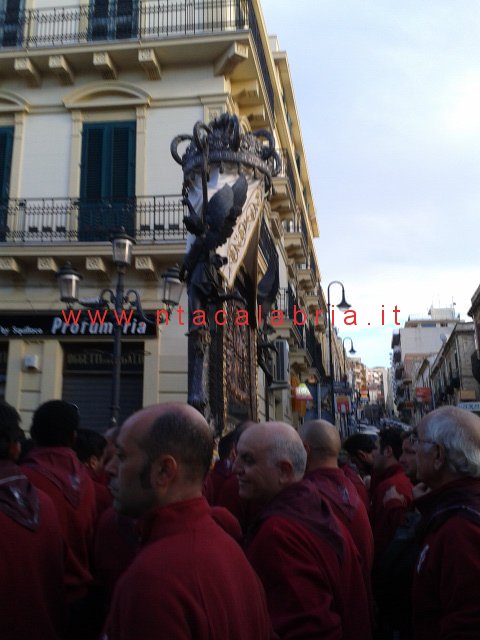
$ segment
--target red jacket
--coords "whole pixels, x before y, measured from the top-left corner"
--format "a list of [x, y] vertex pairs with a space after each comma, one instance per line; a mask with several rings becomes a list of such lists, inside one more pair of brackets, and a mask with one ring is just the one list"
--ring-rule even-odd
[[368, 491], [362, 479], [350, 462], [348, 462], [341, 468], [347, 478], [350, 480], [355, 487], [367, 510], [367, 513], [370, 508], [370, 499]]
[[110, 601], [115, 585], [120, 577], [132, 561], [139, 547], [138, 535], [135, 528], [135, 520], [117, 513], [112, 507], [108, 507], [101, 515], [98, 521], [95, 535], [93, 561], [94, 575], [98, 586], [104, 589], [106, 600]]
[[259, 509], [255, 502], [245, 500], [239, 496], [239, 492], [238, 479], [235, 473], [231, 473], [224, 481], [217, 495], [215, 505], [223, 507], [229, 510], [235, 517], [238, 521], [243, 532], [246, 533], [250, 525], [253, 521]]
[[395, 464], [380, 474], [373, 474], [371, 484], [371, 503], [370, 516], [375, 546], [375, 561], [377, 562], [393, 538], [396, 530], [403, 520], [410, 507], [413, 497], [412, 491], [413, 487], [400, 464]]
[[274, 629], [282, 640], [371, 640], [369, 604], [358, 552], [350, 536], [343, 525], [332, 513], [312, 482], [305, 480], [281, 491], [259, 516], [256, 526], [247, 538], [247, 556], [261, 579], [265, 588], [268, 606]]
[[117, 584], [109, 617], [106, 624], [104, 640], [184, 640], [191, 637], [197, 640], [265, 640], [273, 637], [262, 587], [237, 543], [215, 523], [211, 515], [211, 509], [204, 498], [196, 498], [152, 510], [142, 519], [143, 547]]
[[105, 484], [103, 476], [99, 476], [87, 467], [85, 467], [89, 476], [92, 479], [96, 497], [96, 501], [97, 521], [103, 512], [111, 506], [113, 502], [113, 498], [107, 485]]
[[232, 466], [229, 460], [217, 460], [213, 468], [208, 473], [204, 483], [204, 489], [203, 493], [209, 504], [213, 506], [217, 504], [219, 494], [226, 479], [232, 475]]
[[62, 631], [64, 611], [64, 549], [60, 526], [53, 503], [48, 496], [34, 488], [16, 465], [6, 461], [0, 461], [0, 639], [5, 640], [31, 640], [37, 638], [44, 640], [59, 640]]
[[93, 482], [83, 464], [81, 464], [73, 450], [61, 447], [42, 447], [31, 451], [21, 468], [33, 485], [46, 493], [52, 500], [57, 512], [66, 548], [65, 577], [68, 601], [73, 602], [86, 596], [89, 585], [92, 581], [90, 566], [90, 555], [92, 550], [94, 527], [96, 516], [96, 498]]
[[325, 468], [315, 470], [307, 474], [305, 478], [311, 480], [317, 487], [321, 494], [330, 504], [334, 513], [345, 525], [358, 549], [366, 577], [368, 577], [368, 584], [373, 562], [374, 546], [372, 531], [367, 511], [355, 487], [340, 468]]
[[414, 570], [412, 595], [414, 636], [416, 640], [477, 640], [480, 636], [480, 479], [466, 478], [450, 483], [418, 499], [415, 504], [422, 514], [418, 532], [420, 542], [419, 551]]

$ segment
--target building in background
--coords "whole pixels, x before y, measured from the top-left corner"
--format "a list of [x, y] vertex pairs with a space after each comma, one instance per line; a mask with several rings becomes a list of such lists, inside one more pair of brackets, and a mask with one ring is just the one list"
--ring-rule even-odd
[[473, 318], [474, 328], [475, 348], [471, 356], [472, 373], [476, 381], [480, 383], [480, 284], [474, 293], [471, 300], [472, 305], [468, 313]]
[[430, 368], [430, 384], [433, 394], [433, 401], [436, 407], [446, 404], [468, 408], [471, 403], [478, 403], [480, 399], [480, 385], [473, 375], [472, 366], [472, 356], [475, 352], [474, 322], [465, 322], [457, 324], [447, 340], [442, 346]]
[[[278, 174], [273, 180], [270, 201], [263, 193], [247, 203], [241, 235], [242, 251], [230, 262], [236, 273], [234, 286], [250, 303], [256, 301], [257, 287], [272, 260], [278, 263], [279, 290], [273, 307], [284, 312], [285, 320], [268, 339], [277, 346], [274, 358], [270, 349], [266, 367], [259, 366], [263, 344], [253, 311], [248, 327], [229, 326], [218, 334], [215, 353], [216, 377], [211, 383], [224, 418], [219, 430], [244, 419], [269, 417], [298, 422], [304, 409], [291, 404], [291, 380], [308, 381], [315, 393], [313, 411], [320, 415], [322, 379], [325, 375], [325, 303], [312, 239], [319, 234], [287, 55], [267, 33], [258, 0], [218, 0], [137, 2], [61, 0], [33, 0], [29, 3], [9, 2], [0, 16], [0, 283], [2, 294], [0, 318], [0, 392], [20, 411], [26, 428], [37, 405], [50, 398], [63, 398], [79, 405], [83, 426], [103, 430], [109, 424], [112, 350], [111, 330], [94, 321], [77, 324], [64, 322], [55, 276], [67, 259], [83, 274], [82, 297], [92, 300], [114, 279], [109, 238], [112, 230], [122, 226], [136, 241], [133, 262], [126, 275], [126, 286], [139, 290], [146, 313], [161, 309], [160, 274], [183, 258], [186, 248], [181, 171], [170, 155], [170, 141], [180, 133], [190, 134], [196, 121], [209, 122], [225, 113], [238, 116], [242, 133], [262, 128], [272, 132], [281, 160]], [[187, 340], [181, 319], [175, 312], [168, 325], [149, 326], [136, 317], [124, 328], [120, 419], [144, 405], [169, 400], [186, 400], [187, 383]], [[295, 310], [307, 311], [306, 323], [296, 323]]]
[[447, 340], [456, 325], [461, 322], [455, 313], [455, 308], [432, 308], [428, 311], [428, 317], [410, 316], [404, 327], [395, 332], [392, 337], [392, 345], [393, 392], [399, 417], [406, 423], [413, 421], [415, 410], [415, 388], [413, 382], [421, 365], [425, 359], [436, 355]]

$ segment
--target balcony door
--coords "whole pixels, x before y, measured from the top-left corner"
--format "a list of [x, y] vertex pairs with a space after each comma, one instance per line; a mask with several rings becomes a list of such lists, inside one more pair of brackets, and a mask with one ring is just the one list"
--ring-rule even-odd
[[101, 40], [124, 39], [131, 38], [136, 36], [138, 21], [138, 0], [90, 0], [90, 8], [89, 35], [91, 40]]
[[135, 159], [136, 125], [135, 121], [121, 122], [85, 123], [83, 127], [79, 219], [79, 241], [100, 241], [109, 240], [113, 230], [124, 227], [128, 234], [134, 234], [135, 224]]
[[11, 166], [14, 127], [0, 127], [0, 241], [6, 240], [7, 228], [8, 206]]
[[24, 14], [24, 0], [4, 0], [0, 5], [0, 40], [3, 47], [15, 47], [20, 45], [22, 41], [23, 27], [24, 22], [23, 18]]

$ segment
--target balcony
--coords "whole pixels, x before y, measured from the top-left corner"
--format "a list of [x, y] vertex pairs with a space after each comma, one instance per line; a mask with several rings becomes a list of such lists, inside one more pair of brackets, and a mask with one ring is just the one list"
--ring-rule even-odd
[[244, 2], [240, 3], [233, 0], [178, 0], [174, 2], [151, 2], [147, 0], [138, 4], [134, 2], [125, 3], [123, 8], [120, 3], [99, 2], [80, 6], [69, 6], [39, 9], [30, 9], [18, 13], [13, 10], [0, 12], [0, 24], [2, 28], [1, 46], [28, 49], [46, 47], [61, 47], [95, 41], [128, 39], [145, 40], [189, 35], [203, 33], [212, 33], [245, 29], [249, 27], [248, 15], [251, 7]]
[[276, 323], [272, 321], [271, 323], [276, 332], [277, 337], [289, 340], [289, 344], [298, 344], [302, 342], [303, 338], [303, 330], [302, 323], [305, 319], [302, 314], [302, 310], [296, 297], [291, 287], [279, 289], [275, 306], [275, 309], [282, 312], [284, 321]]
[[298, 264], [305, 264], [308, 258], [308, 238], [306, 225], [302, 214], [300, 214], [293, 220], [288, 222], [284, 222], [284, 245], [288, 257]]
[[[208, 37], [209, 41], [203, 47], [197, 46], [192, 47], [192, 54], [197, 61], [212, 55], [220, 60], [225, 54], [225, 43], [217, 47], [211, 40], [211, 35], [233, 35], [232, 47], [239, 33], [251, 35], [255, 48], [266, 97], [272, 116], [274, 116], [274, 94], [266, 54], [257, 19], [251, 0], [146, 0], [142, 2], [96, 2], [89, 5], [60, 7], [19, 11], [14, 9], [0, 11], [0, 50], [10, 57], [28, 53], [40, 73], [49, 71], [49, 54], [53, 48], [56, 53], [66, 54], [67, 62], [77, 69], [85, 66], [86, 46], [98, 45], [110, 51], [122, 45], [123, 52], [116, 62], [130, 67], [133, 59], [128, 57], [128, 51], [141, 52], [146, 43], [156, 47], [162, 40], [177, 41], [163, 50], [162, 62], [175, 62], [168, 57], [188, 38], [190, 46], [192, 38]], [[11, 69], [11, 61], [6, 60], [0, 71]]]
[[306, 343], [307, 351], [310, 356], [312, 369], [311, 373], [315, 374], [319, 380], [325, 376], [325, 372], [322, 355], [322, 349], [321, 345], [317, 340], [315, 336], [315, 330], [313, 324], [306, 325]]
[[273, 190], [271, 198], [271, 206], [273, 210], [277, 211], [282, 220], [293, 220], [296, 209], [296, 185], [293, 167], [286, 150], [282, 149], [279, 153], [280, 159], [280, 171], [273, 179]]
[[297, 266], [297, 278], [298, 286], [305, 291], [309, 291], [315, 286], [316, 282], [314, 272], [309, 265], [305, 264], [301, 264]]
[[179, 195], [158, 195], [156, 196], [140, 196], [119, 201], [114, 200], [89, 201], [80, 199], [58, 198], [31, 198], [11, 200], [5, 205], [0, 205], [0, 242], [6, 245], [25, 244], [95, 242], [109, 241], [112, 231], [122, 227], [140, 243], [184, 243], [187, 233], [183, 224], [183, 218], [187, 213]]

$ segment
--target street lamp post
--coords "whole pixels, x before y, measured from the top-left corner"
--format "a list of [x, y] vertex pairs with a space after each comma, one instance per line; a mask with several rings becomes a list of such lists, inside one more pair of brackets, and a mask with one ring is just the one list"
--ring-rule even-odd
[[[183, 200], [190, 213], [183, 220], [189, 235], [186, 254], [180, 270], [180, 278], [187, 283], [189, 325], [188, 338], [188, 402], [216, 424], [217, 429], [223, 429], [223, 411], [221, 402], [211, 404], [210, 346], [217, 327], [213, 320], [229, 300], [246, 306], [247, 302], [236, 290], [236, 275], [238, 267], [246, 255], [249, 222], [244, 215], [241, 230], [237, 234], [236, 227], [246, 208], [251, 216], [256, 217], [253, 195], [256, 191], [259, 204], [271, 192], [272, 176], [278, 175], [280, 163], [272, 134], [266, 130], [243, 132], [238, 117], [224, 113], [208, 124], [196, 122], [192, 135], [182, 134], [175, 137], [171, 144], [171, 155], [183, 170]], [[206, 319], [204, 326], [198, 326], [194, 316], [200, 312]], [[178, 150], [179, 143], [189, 143], [181, 157]], [[274, 303], [276, 290], [269, 307]], [[260, 197], [261, 184], [263, 193]]]
[[350, 341], [350, 348], [348, 352], [352, 356], [356, 354], [356, 351], [353, 344], [353, 340], [349, 337], [346, 337], [342, 339], [342, 345], [344, 354], [345, 372], [344, 370], [345, 381], [347, 381], [347, 358], [345, 350], [345, 341], [348, 340]]
[[342, 290], [342, 298], [340, 302], [336, 307], [342, 311], [346, 311], [352, 306], [346, 301], [344, 287], [343, 283], [339, 281], [333, 281], [328, 284], [327, 291], [328, 322], [329, 334], [329, 360], [331, 396], [332, 421], [335, 426], [335, 410], [334, 387], [333, 353], [332, 352], [332, 321], [331, 314], [330, 291], [330, 287], [334, 284], [340, 285]]
[[[131, 265], [132, 253], [132, 248], [136, 241], [122, 229], [112, 236], [112, 247], [113, 261], [116, 267], [117, 277], [115, 292], [111, 289], [103, 289], [98, 298], [92, 302], [79, 300], [78, 293], [79, 283], [82, 278], [81, 274], [68, 262], [57, 272], [56, 276], [58, 281], [61, 301], [66, 303], [70, 306], [76, 303], [90, 309], [109, 309], [114, 311], [115, 317], [113, 324], [112, 397], [111, 412], [111, 427], [117, 426], [119, 421], [122, 343], [121, 339], [122, 329], [121, 317], [125, 308], [134, 310], [145, 323], [152, 324], [160, 324], [167, 321], [164, 317], [150, 318], [143, 312], [140, 294], [136, 289], [130, 289], [125, 292], [125, 276], [127, 267]], [[180, 281], [178, 267], [173, 267], [161, 276], [163, 281], [162, 302], [167, 306], [167, 316], [170, 317], [173, 308], [179, 304], [184, 284]]]
[[[353, 345], [353, 341], [350, 337], [346, 337], [342, 339], [342, 345], [344, 357], [344, 363], [345, 367], [344, 370], [345, 388], [346, 392], [348, 391], [347, 364], [347, 358], [345, 350], [345, 341], [348, 340], [350, 341], [350, 348], [348, 353], [353, 356], [356, 352]], [[344, 426], [347, 433], [348, 433], [348, 422], [346, 414], [344, 416]], [[352, 403], [352, 411], [353, 409], [353, 401]]]
[[344, 354], [345, 370], [345, 377], [347, 374], [346, 359], [347, 361], [345, 350], [345, 342], [346, 340], [350, 340], [350, 348], [348, 353], [353, 356], [356, 352], [353, 345], [353, 341], [350, 337], [346, 337], [342, 339], [342, 345]]

